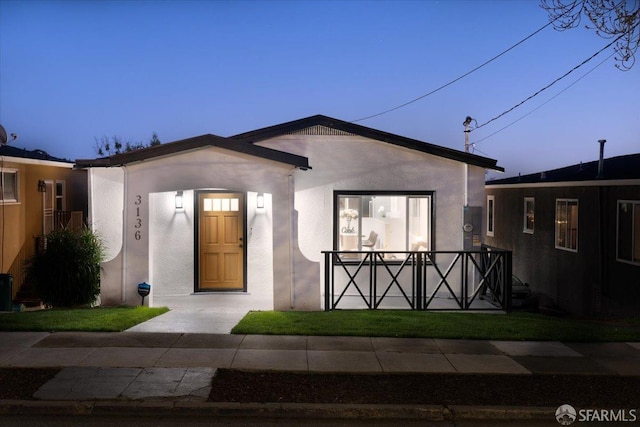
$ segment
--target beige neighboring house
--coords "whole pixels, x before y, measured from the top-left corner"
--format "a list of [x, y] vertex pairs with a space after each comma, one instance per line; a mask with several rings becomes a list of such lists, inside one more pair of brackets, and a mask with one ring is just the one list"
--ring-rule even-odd
[[87, 173], [83, 170], [75, 170], [73, 162], [53, 157], [41, 150], [30, 151], [8, 145], [0, 146], [1, 187], [0, 192], [0, 228], [2, 235], [2, 247], [0, 253], [2, 274], [9, 274], [13, 277], [12, 298], [16, 297], [24, 283], [24, 261], [33, 255], [42, 242], [42, 237], [54, 229], [62, 227], [81, 227], [87, 212]]
[[137, 284], [144, 282], [151, 284], [150, 305], [165, 305], [180, 298], [186, 306], [201, 307], [208, 298], [223, 300], [252, 309], [321, 310], [325, 250], [412, 250], [419, 245], [424, 249], [462, 251], [464, 240], [464, 206], [483, 207], [485, 170], [502, 170], [495, 160], [319, 115], [224, 138], [209, 134], [100, 159], [77, 160], [77, 166], [88, 170], [89, 222], [107, 243], [108, 259], [103, 265], [101, 303], [138, 305]]

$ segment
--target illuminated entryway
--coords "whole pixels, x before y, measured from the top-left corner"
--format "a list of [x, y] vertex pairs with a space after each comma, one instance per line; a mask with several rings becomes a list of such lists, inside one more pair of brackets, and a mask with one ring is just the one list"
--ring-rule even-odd
[[197, 268], [196, 291], [240, 291], [245, 290], [244, 269], [245, 269], [244, 218], [245, 206], [243, 193], [197, 192], [198, 213], [199, 217], [197, 222], [196, 237], [198, 251]]

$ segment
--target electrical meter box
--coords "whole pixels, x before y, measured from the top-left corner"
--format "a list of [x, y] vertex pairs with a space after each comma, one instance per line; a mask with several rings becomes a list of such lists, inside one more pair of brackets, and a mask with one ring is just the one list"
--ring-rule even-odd
[[481, 249], [482, 216], [482, 207], [474, 206], [464, 206], [463, 225], [463, 250], [468, 251], [473, 251]]

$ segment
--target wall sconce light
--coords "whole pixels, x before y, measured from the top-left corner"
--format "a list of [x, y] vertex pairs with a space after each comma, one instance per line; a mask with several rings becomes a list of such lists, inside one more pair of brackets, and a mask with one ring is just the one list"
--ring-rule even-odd
[[183, 209], [183, 191], [177, 191], [175, 195], [175, 209]]
[[38, 192], [46, 192], [46, 184], [44, 180], [39, 180], [38, 183]]
[[257, 196], [257, 208], [261, 209], [265, 207], [264, 202], [264, 194], [262, 193], [258, 193]]

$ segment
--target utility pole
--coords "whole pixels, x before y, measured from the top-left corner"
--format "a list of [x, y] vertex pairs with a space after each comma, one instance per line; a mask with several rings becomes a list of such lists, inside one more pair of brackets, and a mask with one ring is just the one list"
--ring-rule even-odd
[[473, 120], [475, 119], [471, 118], [473, 117], [467, 116], [463, 124], [465, 127], [464, 134], [465, 132], [465, 152], [469, 153], [469, 148], [470, 146], [469, 141], [470, 125]]

